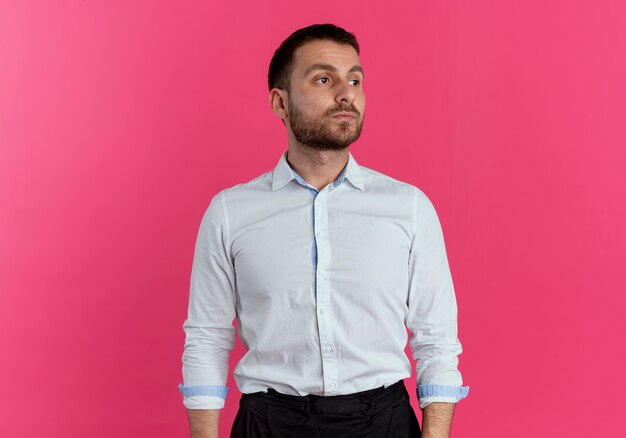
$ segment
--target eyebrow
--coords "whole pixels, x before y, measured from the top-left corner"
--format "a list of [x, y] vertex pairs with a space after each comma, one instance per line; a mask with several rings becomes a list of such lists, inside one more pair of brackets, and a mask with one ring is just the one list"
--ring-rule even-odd
[[[318, 70], [325, 70], [334, 72], [338, 72], [338, 69], [334, 66], [330, 64], [322, 63], [317, 63], [312, 65], [305, 71], [304, 76], [306, 76], [313, 71]], [[360, 65], [353, 65], [347, 73], [358, 72], [364, 74], [362, 69]]]

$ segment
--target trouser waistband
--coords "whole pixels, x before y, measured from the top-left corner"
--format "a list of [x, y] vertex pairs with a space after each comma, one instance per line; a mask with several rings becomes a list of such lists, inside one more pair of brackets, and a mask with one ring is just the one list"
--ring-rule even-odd
[[297, 396], [282, 394], [270, 388], [267, 393], [259, 392], [248, 394], [242, 394], [243, 397], [286, 408], [304, 411], [311, 414], [352, 413], [360, 412], [368, 414], [381, 410], [401, 402], [408, 395], [403, 379], [387, 387], [382, 386], [377, 388], [351, 394], [330, 396], [322, 396], [310, 394], [305, 396]]

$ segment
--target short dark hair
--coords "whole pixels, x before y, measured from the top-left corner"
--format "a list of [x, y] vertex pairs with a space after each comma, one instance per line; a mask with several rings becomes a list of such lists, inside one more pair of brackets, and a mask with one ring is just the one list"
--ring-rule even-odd
[[341, 44], [351, 45], [359, 55], [360, 48], [355, 35], [333, 24], [315, 24], [310, 26], [297, 30], [284, 40], [274, 54], [270, 63], [268, 75], [268, 81], [269, 89], [278, 88], [289, 91], [289, 82], [295, 51], [305, 43], [316, 40], [329, 40]]

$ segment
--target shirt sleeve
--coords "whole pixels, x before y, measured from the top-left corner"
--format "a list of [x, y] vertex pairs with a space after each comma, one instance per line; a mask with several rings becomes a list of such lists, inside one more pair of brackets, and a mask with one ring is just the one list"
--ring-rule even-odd
[[462, 386], [462, 377], [458, 369], [458, 355], [463, 351], [457, 335], [457, 305], [441, 227], [437, 214], [431, 201], [419, 190], [414, 203], [413, 216], [415, 229], [409, 257], [409, 284], [407, 326], [411, 332], [409, 342], [413, 357], [417, 361], [416, 370], [417, 392], [420, 410], [433, 402], [450, 402], [455, 403], [467, 396], [470, 387]]
[[191, 275], [188, 314], [183, 326], [186, 337], [182, 359], [183, 384], [178, 385], [186, 408], [193, 409], [220, 409], [224, 407], [225, 399], [229, 390], [226, 386], [228, 371], [228, 356], [235, 343], [235, 328], [232, 322], [236, 317], [235, 278], [234, 267], [229, 249], [227, 213], [224, 206], [223, 191], [214, 196], [202, 219], [196, 241]]

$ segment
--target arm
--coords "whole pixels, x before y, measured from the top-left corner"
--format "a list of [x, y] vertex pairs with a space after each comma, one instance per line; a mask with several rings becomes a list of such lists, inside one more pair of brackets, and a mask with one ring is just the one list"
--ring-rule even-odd
[[187, 409], [187, 413], [190, 427], [191, 438], [218, 438], [220, 409], [211, 409], [205, 410], [191, 409]]
[[183, 325], [186, 337], [182, 359], [183, 384], [179, 385], [187, 412], [193, 438], [217, 437], [219, 410], [224, 407], [225, 399], [229, 389], [225, 386], [228, 374], [228, 356], [235, 343], [235, 329], [232, 323], [236, 316], [235, 281], [235, 272], [229, 249], [227, 216], [223, 203], [223, 192], [219, 192], [211, 201], [202, 219], [197, 237], [192, 267], [189, 299], [188, 316]]
[[467, 396], [469, 388], [462, 386], [462, 378], [458, 368], [458, 355], [463, 351], [457, 336], [457, 310], [455, 294], [447, 258], [442, 230], [434, 207], [428, 198], [419, 190], [415, 199], [413, 214], [415, 229], [409, 257], [409, 284], [407, 326], [411, 332], [409, 341], [413, 356], [417, 363], [416, 368], [417, 390], [420, 407], [423, 411], [423, 418], [425, 437], [448, 437], [455, 403]]
[[422, 426], [422, 438], [448, 438], [452, 421], [455, 405], [454, 403], [434, 402], [423, 409]]

